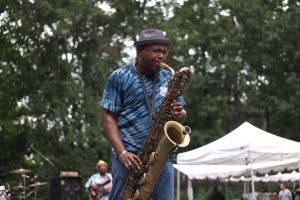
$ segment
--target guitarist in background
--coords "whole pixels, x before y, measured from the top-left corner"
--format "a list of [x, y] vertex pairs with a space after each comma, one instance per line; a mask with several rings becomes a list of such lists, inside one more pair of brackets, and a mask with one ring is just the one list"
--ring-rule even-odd
[[102, 160], [99, 160], [96, 166], [98, 171], [98, 173], [93, 174], [88, 180], [85, 185], [86, 189], [88, 189], [89, 193], [89, 199], [92, 200], [108, 200], [109, 198], [109, 193], [112, 186], [112, 177], [110, 173], [107, 173], [108, 166], [106, 162]]

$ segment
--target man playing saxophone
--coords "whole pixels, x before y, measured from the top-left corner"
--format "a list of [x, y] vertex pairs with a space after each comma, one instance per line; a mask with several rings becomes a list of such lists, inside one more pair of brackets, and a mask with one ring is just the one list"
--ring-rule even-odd
[[[153, 29], [147, 29], [140, 32], [138, 41], [135, 44], [137, 53], [136, 62], [125, 65], [117, 69], [109, 76], [105, 86], [101, 102], [103, 118], [103, 124], [105, 135], [112, 146], [113, 153], [112, 168], [113, 185], [110, 194], [110, 199], [115, 200], [122, 199], [121, 193], [125, 185], [130, 171], [135, 173], [141, 168], [142, 162], [137, 154], [143, 146], [145, 138], [151, 129], [155, 115], [159, 110], [168, 89], [168, 82], [171, 76], [170, 72], [160, 67], [165, 62], [168, 54], [168, 49], [170, 45], [170, 41], [166, 38], [161, 30]], [[176, 156], [171, 156], [163, 169], [151, 195], [151, 199], [160, 200], [174, 200], [174, 177], [172, 163]], [[171, 116], [178, 121], [184, 121], [187, 115], [184, 108], [185, 102], [181, 95], [177, 100], [171, 103]]]

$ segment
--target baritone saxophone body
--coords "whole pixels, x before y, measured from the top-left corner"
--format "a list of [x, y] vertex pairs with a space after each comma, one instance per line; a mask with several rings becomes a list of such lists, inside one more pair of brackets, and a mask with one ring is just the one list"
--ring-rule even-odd
[[160, 109], [156, 116], [152, 127], [144, 143], [144, 145], [138, 155], [142, 162], [141, 168], [137, 173], [130, 171], [126, 184], [123, 189], [122, 194], [123, 199], [128, 200], [147, 200], [149, 199], [162, 170], [164, 167], [172, 152], [179, 147], [184, 147], [188, 145], [190, 141], [190, 136], [191, 130], [189, 127], [181, 125], [171, 114], [171, 103], [178, 100], [178, 97], [182, 95], [185, 85], [191, 78], [191, 72], [189, 68], [185, 67], [176, 72], [165, 63], [161, 63], [161, 67], [165, 67], [172, 71], [172, 75], [168, 84], [168, 90]]

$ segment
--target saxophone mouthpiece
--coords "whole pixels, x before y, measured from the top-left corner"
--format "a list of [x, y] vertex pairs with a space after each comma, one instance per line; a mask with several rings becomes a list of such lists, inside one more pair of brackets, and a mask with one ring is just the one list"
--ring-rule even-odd
[[175, 72], [170, 66], [165, 63], [161, 62], [159, 65], [163, 68], [166, 68], [170, 70], [172, 74], [172, 75], [176, 73]]

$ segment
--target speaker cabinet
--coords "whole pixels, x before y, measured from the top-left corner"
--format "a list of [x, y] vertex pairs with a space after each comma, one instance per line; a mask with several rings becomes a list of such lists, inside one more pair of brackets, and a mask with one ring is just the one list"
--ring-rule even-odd
[[82, 181], [81, 177], [52, 177], [50, 180], [50, 200], [83, 200], [82, 185]]

